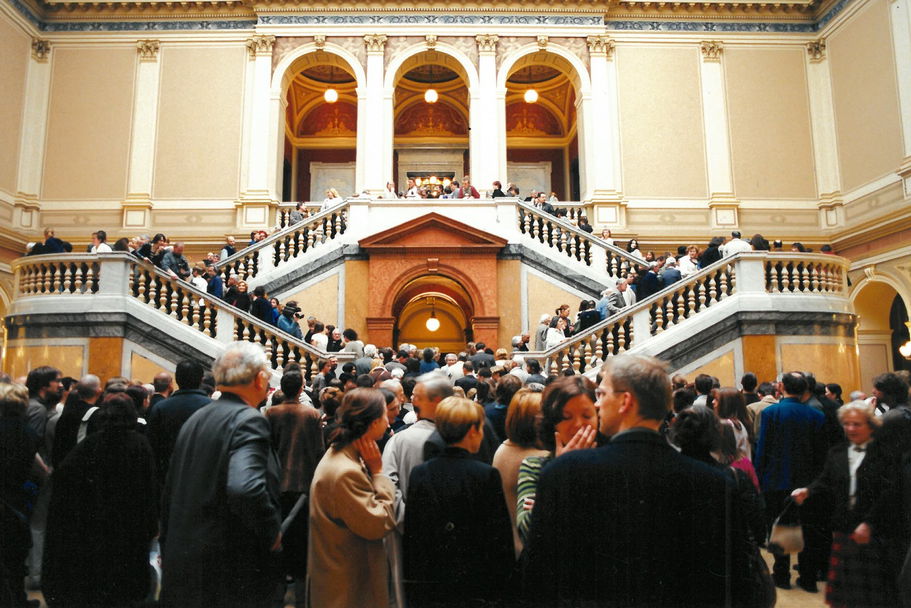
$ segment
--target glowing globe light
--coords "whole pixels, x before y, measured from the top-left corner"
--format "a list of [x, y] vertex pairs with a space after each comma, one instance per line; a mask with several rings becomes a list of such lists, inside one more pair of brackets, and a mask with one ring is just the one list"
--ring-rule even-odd
[[527, 89], [524, 94], [524, 101], [527, 103], [535, 103], [538, 99], [538, 94], [536, 90], [532, 89]]
[[435, 89], [430, 88], [426, 91], [424, 95], [425, 102], [430, 103], [436, 103], [438, 100], [438, 94]]
[[433, 332], [437, 331], [440, 327], [440, 321], [436, 318], [434, 312], [427, 320], [425, 324], [428, 331]]
[[331, 104], [336, 102], [338, 99], [338, 93], [335, 89], [329, 88], [324, 93], [324, 99], [326, 102]]

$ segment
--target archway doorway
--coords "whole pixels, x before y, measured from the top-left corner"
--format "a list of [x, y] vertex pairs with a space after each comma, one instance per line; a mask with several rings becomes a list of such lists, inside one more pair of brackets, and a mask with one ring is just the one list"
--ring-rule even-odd
[[908, 320], [907, 306], [895, 288], [890, 283], [873, 279], [862, 284], [854, 297], [855, 312], [858, 316], [858, 327], [857, 331], [861, 377], [861, 389], [867, 391], [871, 390], [873, 378], [881, 373], [903, 369], [911, 369], [911, 365], [898, 351], [898, 347], [908, 341], [908, 330], [904, 323]]
[[[393, 336], [395, 344], [407, 343], [416, 345], [420, 348], [431, 347], [439, 347], [442, 352], [457, 352], [464, 350], [466, 342], [472, 339], [471, 320], [474, 314], [474, 306], [470, 296], [464, 286], [453, 278], [440, 274], [427, 274], [416, 278], [407, 283], [395, 298], [392, 311], [395, 321]], [[430, 318], [438, 320], [438, 327], [433, 330], [434, 324]]]
[[581, 199], [577, 110], [578, 85], [573, 66], [561, 56], [544, 50], [522, 56], [510, 69], [506, 84], [506, 155], [508, 180], [521, 188], [520, 197], [525, 198], [535, 191], [543, 191], [563, 201], [572, 201]]

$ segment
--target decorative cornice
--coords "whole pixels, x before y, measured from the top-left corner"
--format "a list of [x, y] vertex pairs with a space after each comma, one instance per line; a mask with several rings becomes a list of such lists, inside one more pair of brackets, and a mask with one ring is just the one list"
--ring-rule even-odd
[[704, 61], [720, 61], [723, 50], [723, 44], [719, 41], [702, 41], [700, 47]]
[[609, 36], [603, 35], [587, 36], [587, 43], [590, 55], [597, 56], [611, 57], [615, 47], [615, 43]]
[[498, 41], [499, 41], [499, 36], [490, 34], [482, 34], [475, 37], [478, 47], [479, 53], [495, 53]]
[[364, 36], [364, 39], [368, 54], [374, 53], [381, 54], [384, 52], [387, 36], [384, 34], [372, 34]]
[[37, 38], [32, 38], [31, 51], [32, 57], [36, 62], [44, 63], [48, 61], [51, 48], [50, 42], [48, 40]]
[[319, 50], [325, 49], [327, 38], [325, 35], [314, 35], [314, 41], [315, 47]]
[[139, 40], [137, 43], [137, 51], [141, 61], [147, 61], [152, 62], [157, 61], [160, 47], [160, 42], [157, 40]]
[[273, 46], [277, 37], [269, 35], [257, 35], [250, 38], [246, 42], [246, 46], [251, 57], [264, 56], [271, 55]]
[[806, 46], [810, 62], [816, 63], [823, 61], [826, 57], [826, 42], [824, 38], [820, 38], [820, 39], [807, 43]]
[[438, 36], [434, 34], [427, 34], [425, 37], [426, 48], [433, 51], [436, 47], [438, 39]]

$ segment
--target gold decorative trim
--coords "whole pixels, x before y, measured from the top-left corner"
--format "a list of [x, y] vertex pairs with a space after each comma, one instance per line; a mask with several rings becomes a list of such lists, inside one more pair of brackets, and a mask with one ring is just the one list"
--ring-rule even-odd
[[721, 41], [702, 41], [700, 47], [704, 61], [714, 61], [716, 62], [721, 60], [721, 56], [723, 52], [723, 45]]
[[364, 42], [365, 42], [368, 54], [375, 53], [383, 53], [385, 48], [387, 37], [385, 34], [371, 34], [364, 36]]
[[537, 43], [539, 50], [546, 50], [548, 43], [548, 36], [544, 35], [537, 35]]
[[820, 39], [807, 43], [806, 46], [810, 61], [814, 63], [820, 62], [826, 59], [826, 42], [824, 38], [820, 38]]
[[438, 36], [434, 34], [428, 34], [425, 36], [426, 48], [433, 51], [436, 47], [438, 39]]
[[140, 61], [145, 61], [152, 62], [157, 61], [160, 46], [160, 42], [157, 40], [139, 40], [137, 43], [137, 52], [139, 55]]
[[488, 34], [482, 34], [475, 37], [478, 47], [478, 51], [481, 53], [495, 53], [500, 36]]
[[33, 37], [31, 47], [31, 53], [33, 58], [38, 62], [44, 63], [48, 61], [51, 48], [50, 42], [44, 39], [34, 38]]
[[612, 57], [615, 46], [615, 42], [607, 35], [596, 35], [587, 37], [587, 43], [590, 55], [597, 56]]
[[325, 48], [327, 39], [325, 35], [316, 35], [313, 37], [315, 46], [319, 50], [324, 50]]
[[258, 56], [271, 55], [276, 38], [275, 36], [267, 35], [256, 35], [246, 41], [246, 47], [251, 57], [254, 58]]

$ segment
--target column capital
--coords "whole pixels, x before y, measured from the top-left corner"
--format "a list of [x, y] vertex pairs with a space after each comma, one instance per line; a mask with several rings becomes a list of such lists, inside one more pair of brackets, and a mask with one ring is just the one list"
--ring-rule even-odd
[[31, 45], [31, 53], [34, 60], [41, 63], [46, 63], [48, 60], [51, 48], [50, 42], [47, 39], [33, 38]]
[[275, 43], [276, 37], [271, 35], [257, 35], [250, 38], [246, 41], [246, 48], [247, 48], [251, 58], [262, 56], [271, 55], [274, 43]]
[[500, 37], [494, 34], [482, 34], [475, 37], [477, 42], [479, 53], [495, 53], [499, 38]]
[[140, 61], [144, 61], [153, 62], [157, 61], [160, 48], [160, 44], [159, 40], [138, 40], [136, 46]]
[[381, 54], [384, 52], [385, 44], [387, 40], [387, 36], [384, 34], [370, 34], [364, 36], [364, 39], [368, 54]]
[[587, 37], [587, 43], [590, 55], [610, 58], [612, 56], [615, 46], [615, 42], [608, 35], [593, 35]]
[[539, 50], [544, 50], [547, 48], [549, 40], [548, 36], [544, 35], [537, 35], [537, 43]]
[[811, 63], [817, 63], [826, 59], [826, 41], [823, 37], [819, 39], [809, 42], [806, 45], [809, 59]]
[[700, 44], [700, 48], [703, 56], [703, 60], [707, 62], [711, 61], [716, 62], [721, 60], [723, 49], [723, 45], [721, 41], [702, 41]]

